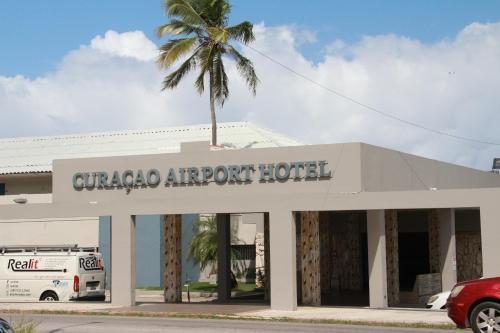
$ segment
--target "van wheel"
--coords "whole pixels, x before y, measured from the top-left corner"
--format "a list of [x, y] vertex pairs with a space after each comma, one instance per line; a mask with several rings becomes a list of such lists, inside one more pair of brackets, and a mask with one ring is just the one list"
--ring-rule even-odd
[[55, 292], [51, 291], [45, 291], [40, 298], [41, 301], [49, 301], [47, 302], [53, 301], [57, 301], [59, 300], [57, 295]]
[[500, 333], [500, 304], [493, 302], [484, 302], [476, 306], [472, 312], [470, 320], [471, 327], [474, 333]]

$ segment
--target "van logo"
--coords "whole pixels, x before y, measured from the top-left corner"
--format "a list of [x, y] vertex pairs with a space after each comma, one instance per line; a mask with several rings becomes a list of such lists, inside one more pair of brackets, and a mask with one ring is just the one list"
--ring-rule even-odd
[[37, 259], [19, 260], [13, 259], [9, 259], [7, 269], [10, 269], [15, 272], [62, 272], [67, 270], [53, 269], [40, 269], [39, 267], [40, 261]]
[[102, 270], [103, 268], [102, 260], [100, 258], [94, 257], [81, 257], [79, 260], [79, 264], [80, 268], [82, 268], [87, 271]]

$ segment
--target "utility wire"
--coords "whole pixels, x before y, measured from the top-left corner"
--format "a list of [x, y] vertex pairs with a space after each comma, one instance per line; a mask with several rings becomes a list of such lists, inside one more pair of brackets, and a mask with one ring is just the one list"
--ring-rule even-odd
[[341, 93], [325, 85], [306, 76], [273, 58], [263, 52], [258, 50], [251, 46], [242, 44], [244, 46], [250, 49], [299, 77], [313, 84], [322, 88], [327, 91], [336, 95], [357, 105], [386, 117], [420, 129], [425, 130], [440, 135], [450, 137], [456, 139], [487, 145], [500, 146], [499, 142], [488, 141], [469, 137], [462, 136], [445, 132], [432, 128], [410, 121], [389, 113], [380, 110]]

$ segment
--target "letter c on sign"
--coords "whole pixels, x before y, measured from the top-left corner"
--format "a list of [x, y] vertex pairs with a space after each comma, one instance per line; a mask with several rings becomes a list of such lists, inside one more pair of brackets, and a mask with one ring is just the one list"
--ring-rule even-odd
[[83, 189], [84, 187], [83, 174], [81, 173], [75, 173], [73, 176], [73, 181], [72, 179], [74, 189], [79, 190]]

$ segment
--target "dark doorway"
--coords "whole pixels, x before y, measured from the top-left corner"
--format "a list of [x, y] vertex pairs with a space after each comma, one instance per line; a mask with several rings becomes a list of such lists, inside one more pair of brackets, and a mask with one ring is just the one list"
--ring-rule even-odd
[[429, 249], [428, 232], [409, 232], [405, 233], [399, 233], [399, 269], [400, 291], [412, 291], [414, 286], [415, 280], [417, 275], [430, 273], [429, 262]]

